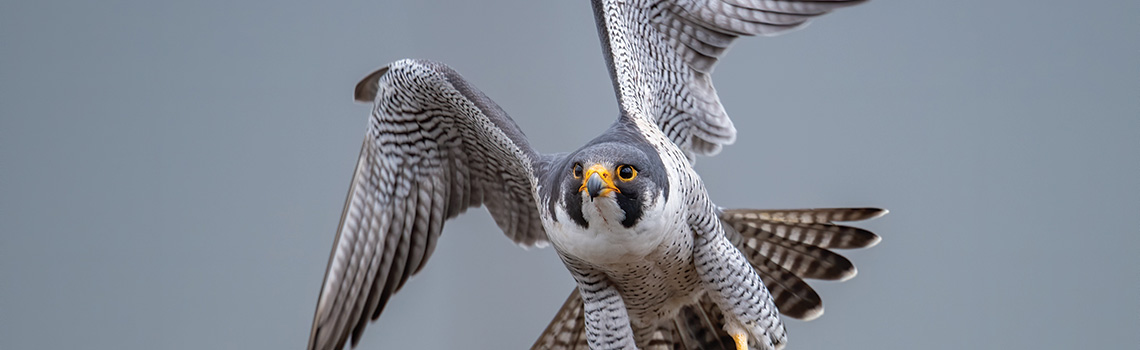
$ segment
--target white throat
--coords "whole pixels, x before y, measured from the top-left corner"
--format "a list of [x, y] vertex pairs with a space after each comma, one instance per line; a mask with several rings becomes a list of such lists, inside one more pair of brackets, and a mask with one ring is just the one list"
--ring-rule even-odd
[[589, 224], [591, 231], [597, 230], [599, 234], [630, 234], [633, 232], [621, 232], [630, 230], [623, 227], [621, 223], [625, 218], [625, 214], [618, 204], [612, 194], [591, 198], [586, 192], [581, 193], [582, 199], [582, 210], [583, 216]]
[[555, 211], [557, 221], [547, 228], [548, 237], [560, 253], [572, 256], [596, 265], [623, 264], [644, 259], [648, 255], [656, 251], [663, 238], [676, 231], [676, 208], [668, 210], [662, 200], [654, 201], [644, 208], [644, 215], [634, 226], [627, 228], [621, 225], [625, 215], [613, 197], [601, 197], [590, 199], [586, 194], [581, 205], [583, 217], [588, 223], [588, 227], [584, 228], [575, 223], [560, 205]]

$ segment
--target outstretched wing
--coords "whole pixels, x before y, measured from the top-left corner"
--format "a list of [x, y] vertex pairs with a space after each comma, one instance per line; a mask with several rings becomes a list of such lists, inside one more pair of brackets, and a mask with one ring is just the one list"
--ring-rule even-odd
[[692, 154], [715, 155], [723, 146], [734, 142], [736, 131], [720, 102], [709, 76], [718, 59], [738, 36], [773, 35], [802, 26], [812, 18], [837, 8], [859, 4], [864, 0], [593, 0], [594, 11], [605, 55], [623, 113], [634, 118], [643, 118], [655, 124], [692, 159]]
[[754, 267], [769, 290], [781, 314], [803, 320], [812, 320], [823, 314], [823, 305], [820, 296], [803, 279], [835, 280], [842, 281], [854, 277], [858, 271], [850, 261], [831, 249], [846, 249], [867, 248], [875, 245], [881, 240], [877, 235], [867, 230], [834, 223], [872, 219], [887, 214], [886, 210], [875, 208], [823, 208], [819, 209], [779, 210], [760, 210], [742, 209], [724, 210], [720, 216], [727, 237], [744, 255]]
[[[728, 239], [741, 251], [753, 266], [771, 293], [778, 310], [782, 315], [810, 321], [823, 313], [822, 299], [803, 279], [845, 280], [855, 276], [856, 270], [849, 260], [830, 249], [850, 249], [871, 247], [879, 242], [880, 238], [870, 231], [834, 223], [866, 220], [885, 215], [887, 210], [873, 208], [822, 208], [824, 209], [762, 210], [741, 209], [723, 210], [720, 216]], [[705, 296], [693, 304], [684, 306], [671, 321], [660, 324], [650, 348], [674, 349], [729, 350], [735, 349], [734, 342], [724, 328], [724, 317], [718, 306]], [[581, 299], [576, 288], [531, 349], [575, 350], [587, 348]]]
[[312, 350], [341, 349], [350, 337], [355, 346], [367, 322], [378, 317], [390, 296], [401, 288], [406, 279], [421, 269], [432, 252], [445, 220], [453, 217], [474, 206], [485, 205], [498, 225], [511, 240], [523, 246], [543, 245], [547, 242], [532, 190], [535, 170], [542, 158], [531, 147], [515, 123], [493, 102], [445, 65], [429, 61], [403, 60], [391, 64], [368, 76], [356, 86], [356, 101], [376, 102], [348, 194], [316, 309], [308, 348]]

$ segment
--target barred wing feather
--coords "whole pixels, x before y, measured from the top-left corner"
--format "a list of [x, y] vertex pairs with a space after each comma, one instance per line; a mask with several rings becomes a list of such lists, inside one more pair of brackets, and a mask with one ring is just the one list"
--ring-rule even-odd
[[[728, 239], [736, 245], [754, 267], [771, 293], [781, 314], [798, 319], [811, 320], [823, 314], [822, 298], [803, 279], [841, 280], [853, 277], [856, 269], [848, 260], [829, 249], [866, 248], [879, 242], [878, 236], [866, 230], [836, 224], [835, 222], [868, 220], [886, 214], [886, 210], [874, 208], [825, 208], [821, 209], [771, 210], [738, 209], [723, 210], [720, 216]], [[724, 317], [718, 307], [705, 295], [695, 304], [684, 306], [672, 320], [661, 325], [659, 348], [666, 349], [734, 350], [734, 342], [724, 329]], [[554, 319], [531, 349], [586, 349], [586, 340], [583, 327], [582, 302], [575, 288]], [[815, 225], [792, 234], [787, 225]]]
[[523, 246], [543, 245], [547, 242], [532, 190], [536, 170], [545, 158], [534, 151], [513, 121], [493, 102], [445, 65], [429, 61], [401, 60], [381, 69], [366, 78], [356, 88], [357, 101], [376, 102], [353, 176], [316, 309], [308, 348], [312, 350], [341, 349], [349, 339], [355, 345], [368, 322], [377, 318], [390, 297], [414, 274], [422, 268], [434, 249], [445, 221], [474, 206], [485, 205], [498, 225], [511, 240]]
[[690, 156], [697, 154], [709, 156], [717, 154], [723, 146], [735, 142], [736, 131], [717, 95], [710, 76], [717, 61], [739, 36], [777, 35], [802, 26], [812, 19], [837, 8], [860, 4], [862, 0], [593, 0], [594, 12], [611, 76], [623, 113], [632, 118], [644, 119], [658, 126], [673, 142]]

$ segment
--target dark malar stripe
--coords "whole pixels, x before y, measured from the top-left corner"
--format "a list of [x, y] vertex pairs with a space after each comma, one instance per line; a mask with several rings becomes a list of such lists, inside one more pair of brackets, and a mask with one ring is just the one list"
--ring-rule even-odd
[[640, 220], [643, 215], [643, 209], [639, 200], [638, 192], [627, 190], [626, 191], [616, 196], [617, 203], [624, 213], [624, 218], [621, 223], [626, 228], [630, 228], [636, 224]]

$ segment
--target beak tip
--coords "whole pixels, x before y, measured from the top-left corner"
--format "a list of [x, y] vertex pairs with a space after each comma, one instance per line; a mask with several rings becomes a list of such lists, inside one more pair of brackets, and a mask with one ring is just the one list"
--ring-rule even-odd
[[586, 186], [588, 192], [591, 198], [596, 197], [601, 194], [603, 188], [605, 188], [605, 184], [600, 175], [594, 173], [588, 178]]

